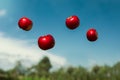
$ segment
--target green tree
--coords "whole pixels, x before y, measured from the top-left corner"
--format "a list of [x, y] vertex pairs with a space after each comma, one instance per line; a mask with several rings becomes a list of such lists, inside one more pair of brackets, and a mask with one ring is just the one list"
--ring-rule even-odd
[[112, 74], [114, 78], [114, 79], [119, 80], [120, 80], [120, 62], [117, 62], [112, 68]]
[[39, 76], [48, 76], [49, 74], [49, 72], [52, 67], [52, 66], [48, 57], [44, 57], [38, 64], [38, 65], [35, 66], [35, 67], [37, 71]]

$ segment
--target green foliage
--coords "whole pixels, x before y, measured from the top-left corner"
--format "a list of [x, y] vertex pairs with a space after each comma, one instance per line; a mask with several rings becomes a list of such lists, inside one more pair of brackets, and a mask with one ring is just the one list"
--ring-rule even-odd
[[120, 62], [116, 63], [115, 65], [111, 67], [107, 65], [102, 66], [96, 65], [90, 70], [92, 71], [87, 71], [89, 70], [81, 66], [75, 67], [71, 66], [67, 68], [61, 68], [56, 71], [50, 72], [50, 70], [52, 67], [51, 63], [50, 62], [48, 57], [44, 57], [38, 64], [33, 66], [30, 68], [26, 69], [22, 66], [21, 62], [18, 61], [16, 64], [16, 65], [13, 69], [6, 71], [5, 71], [1, 69], [0, 70], [0, 80], [120, 80]]
[[48, 57], [44, 57], [38, 64], [38, 65], [35, 66], [35, 68], [37, 71], [37, 73], [40, 77], [43, 76], [47, 77], [49, 74], [49, 70], [50, 70], [52, 66], [50, 62]]

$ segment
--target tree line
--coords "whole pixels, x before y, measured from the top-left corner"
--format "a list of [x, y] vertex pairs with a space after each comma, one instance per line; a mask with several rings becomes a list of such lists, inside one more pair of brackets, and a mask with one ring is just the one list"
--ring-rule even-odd
[[120, 62], [118, 62], [112, 66], [106, 65], [101, 66], [97, 65], [93, 66], [91, 70], [88, 70], [88, 69], [81, 66], [75, 67], [71, 66], [67, 68], [62, 67], [62, 68], [59, 69], [54, 71], [50, 71], [52, 67], [51, 63], [48, 57], [45, 57], [41, 60], [40, 60], [38, 64], [33, 66], [29, 68], [25, 68], [21, 63], [20, 61], [17, 62], [15, 67], [12, 69], [5, 71], [2, 69], [0, 69], [0, 80], [120, 80]]

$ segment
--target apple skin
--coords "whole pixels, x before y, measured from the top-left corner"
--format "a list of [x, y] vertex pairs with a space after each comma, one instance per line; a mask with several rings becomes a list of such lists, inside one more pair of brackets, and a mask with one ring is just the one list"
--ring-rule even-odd
[[71, 16], [67, 18], [65, 23], [66, 23], [67, 28], [69, 28], [71, 30], [76, 29], [80, 24], [80, 20], [76, 15], [72, 15], [74, 16]]
[[98, 34], [96, 30], [97, 29], [92, 28], [88, 30], [86, 34], [87, 39], [92, 42], [97, 40], [98, 38]]
[[47, 50], [53, 48], [55, 44], [55, 40], [53, 36], [50, 34], [42, 36], [41, 35], [38, 39], [38, 44], [39, 48], [41, 48], [43, 50]]
[[22, 29], [26, 31], [28, 31], [32, 29], [33, 22], [28, 18], [27, 17], [23, 17], [21, 18], [20, 18], [18, 22], [18, 26]]

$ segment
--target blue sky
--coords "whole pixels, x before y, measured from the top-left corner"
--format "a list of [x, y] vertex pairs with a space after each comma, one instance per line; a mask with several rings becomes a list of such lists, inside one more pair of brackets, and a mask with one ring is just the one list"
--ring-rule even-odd
[[[1, 0], [0, 3], [0, 32], [4, 33], [6, 35], [5, 38], [8, 37], [12, 39], [22, 40], [29, 41], [29, 46], [34, 45], [41, 51], [37, 46], [37, 41], [38, 37], [42, 35], [51, 34], [54, 36], [56, 43], [54, 48], [49, 50], [47, 50], [47, 52], [56, 55], [64, 57], [67, 61], [73, 65], [77, 65], [90, 66], [97, 63], [98, 64], [109, 64], [111, 65], [120, 60], [119, 55], [120, 57], [120, 35], [119, 37], [120, 31], [119, 23], [120, 19], [120, 9], [119, 11], [120, 5], [119, 6], [120, 2], [119, 0], [91, 0], [93, 1], [87, 0], [5, 0]], [[80, 19], [80, 25], [77, 29], [73, 30], [69, 30], [65, 25], [65, 19], [72, 15], [77, 15]], [[32, 30], [28, 31], [27, 32], [20, 29], [17, 24], [19, 19], [24, 16], [25, 16], [29, 18], [33, 21], [33, 26]], [[90, 28], [94, 28], [97, 30], [99, 39], [95, 42], [89, 42], [86, 38], [86, 31]]]

